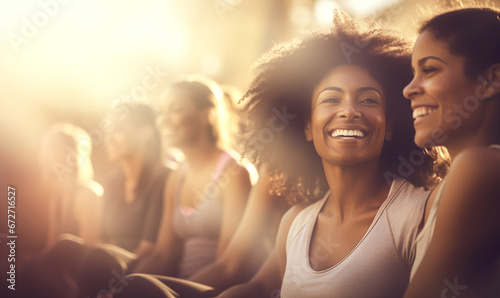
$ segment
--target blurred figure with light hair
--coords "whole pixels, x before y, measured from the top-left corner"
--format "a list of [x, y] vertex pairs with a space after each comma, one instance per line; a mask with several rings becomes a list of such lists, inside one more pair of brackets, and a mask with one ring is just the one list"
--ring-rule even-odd
[[[43, 137], [40, 148], [39, 159], [39, 165], [44, 182], [44, 192], [48, 207], [47, 239], [45, 247], [45, 253], [29, 261], [21, 271], [20, 280], [30, 286], [20, 288], [21, 297], [52, 297], [72, 297], [76, 290], [75, 285], [67, 281], [76, 268], [77, 262], [76, 256], [82, 255], [82, 250], [72, 248], [79, 248], [81, 244], [96, 245], [99, 241], [101, 224], [103, 187], [92, 179], [94, 174], [91, 160], [92, 144], [91, 138], [81, 127], [62, 121], [51, 126]], [[67, 249], [67, 243], [72, 243], [71, 248]]]
[[91, 160], [92, 142], [88, 134], [81, 128], [69, 123], [64, 122], [52, 125], [43, 138], [40, 150], [39, 163], [49, 194], [48, 200], [49, 210], [49, 218], [46, 248], [52, 247], [58, 236], [65, 237], [69, 234], [80, 237], [87, 243], [93, 244], [98, 240], [103, 189], [98, 183], [93, 180], [93, 169]]

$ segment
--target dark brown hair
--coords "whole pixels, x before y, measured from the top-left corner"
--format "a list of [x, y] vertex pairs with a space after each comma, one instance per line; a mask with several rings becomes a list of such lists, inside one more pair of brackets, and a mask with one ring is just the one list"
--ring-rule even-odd
[[451, 11], [435, 16], [423, 24], [418, 32], [421, 33], [427, 30], [431, 32], [436, 39], [446, 43], [451, 53], [456, 55], [465, 57], [466, 61], [465, 72], [469, 78], [474, 79], [483, 71], [494, 63], [500, 63], [500, 12], [489, 8], [465, 8]]

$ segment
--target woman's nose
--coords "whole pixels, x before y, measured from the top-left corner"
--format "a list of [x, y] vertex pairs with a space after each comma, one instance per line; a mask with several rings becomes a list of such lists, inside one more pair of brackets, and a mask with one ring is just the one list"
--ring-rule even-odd
[[344, 106], [340, 112], [339, 114], [340, 118], [354, 119], [358, 119], [361, 118], [361, 114], [357, 108], [355, 102], [351, 101], [346, 101]]
[[411, 100], [412, 99], [416, 96], [422, 93], [422, 90], [418, 82], [415, 77], [414, 77], [412, 81], [403, 89], [403, 94], [406, 98]]

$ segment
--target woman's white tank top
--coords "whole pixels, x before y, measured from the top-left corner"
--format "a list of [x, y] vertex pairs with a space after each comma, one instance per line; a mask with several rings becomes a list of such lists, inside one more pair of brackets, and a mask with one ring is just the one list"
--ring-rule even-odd
[[[282, 298], [297, 297], [324, 297], [355, 298], [364, 297], [381, 298], [402, 297], [408, 285], [411, 268], [415, 255], [415, 241], [418, 231], [418, 227], [423, 215], [425, 204], [430, 192], [414, 186], [406, 180], [394, 180], [392, 184], [387, 198], [379, 209], [371, 225], [356, 247], [342, 260], [334, 266], [325, 270], [317, 271], [311, 267], [312, 258], [321, 258], [321, 254], [310, 254], [309, 249], [313, 230], [318, 215], [328, 195], [299, 213], [292, 224], [287, 239], [287, 257], [286, 268], [281, 292]], [[324, 255], [330, 250], [335, 248], [335, 244], [329, 245], [326, 240]]]

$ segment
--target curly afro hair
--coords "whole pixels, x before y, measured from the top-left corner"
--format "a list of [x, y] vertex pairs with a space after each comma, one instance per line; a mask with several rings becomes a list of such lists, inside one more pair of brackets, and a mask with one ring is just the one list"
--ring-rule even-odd
[[362, 29], [362, 24], [350, 18], [343, 13], [335, 11], [333, 27], [329, 33], [311, 33], [306, 37], [296, 42], [278, 45], [258, 61], [256, 68], [257, 74], [243, 98], [248, 117], [244, 155], [258, 167], [263, 164], [267, 165], [273, 180], [272, 193], [285, 196], [291, 203], [303, 201], [314, 201], [322, 197], [328, 189], [321, 159], [315, 150], [313, 143], [305, 140], [304, 129], [311, 116], [311, 101], [313, 90], [325, 75], [338, 66], [347, 64], [363, 67], [382, 87], [386, 96], [388, 120], [393, 124], [393, 137], [391, 141], [384, 144], [381, 157], [386, 177], [404, 177], [417, 186], [431, 186], [439, 178], [433, 171], [434, 157], [425, 153], [413, 143], [414, 132], [410, 102], [403, 97], [402, 92], [405, 85], [411, 81], [410, 44], [396, 33], [387, 29]]

